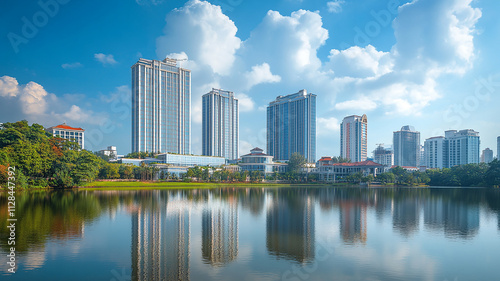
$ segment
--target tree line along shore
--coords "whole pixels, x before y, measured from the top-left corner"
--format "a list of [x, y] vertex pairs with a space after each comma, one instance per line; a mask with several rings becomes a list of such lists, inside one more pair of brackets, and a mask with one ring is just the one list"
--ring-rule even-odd
[[[161, 172], [155, 167], [146, 165], [138, 166], [108, 162], [100, 156], [87, 150], [80, 150], [77, 143], [54, 137], [44, 130], [43, 126], [36, 124], [29, 125], [26, 120], [14, 123], [4, 123], [0, 135], [0, 186], [6, 188], [8, 181], [13, 181], [17, 188], [61, 188], [84, 187], [104, 187], [201, 188], [216, 187], [222, 184], [237, 186], [248, 186], [248, 183], [266, 186], [286, 186], [292, 184], [317, 184], [332, 185], [318, 182], [316, 174], [310, 173], [301, 173], [300, 169], [305, 162], [302, 156], [294, 157], [290, 161], [287, 173], [275, 173], [266, 175], [257, 171], [232, 171], [210, 167], [193, 167], [188, 169], [186, 173], [179, 175]], [[479, 186], [498, 187], [500, 183], [500, 163], [497, 159], [490, 163], [470, 164], [449, 168], [410, 172], [398, 166], [375, 177], [371, 175], [365, 176], [360, 173], [350, 175], [342, 179], [340, 184], [372, 184], [406, 186], [424, 185], [437, 186]], [[12, 178], [8, 173], [8, 167], [15, 167], [15, 174]], [[98, 181], [115, 179], [119, 181]]]

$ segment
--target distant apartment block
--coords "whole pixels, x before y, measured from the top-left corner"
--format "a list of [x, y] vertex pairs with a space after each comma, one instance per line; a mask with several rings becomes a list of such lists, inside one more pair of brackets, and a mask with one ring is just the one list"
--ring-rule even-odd
[[402, 127], [400, 131], [393, 132], [394, 163], [394, 165], [398, 166], [413, 167], [418, 167], [420, 164], [420, 157], [421, 153], [420, 142], [420, 132], [416, 131], [414, 127], [406, 125]]
[[350, 116], [344, 118], [341, 124], [341, 130], [340, 141], [341, 145], [340, 150], [340, 157], [351, 159], [351, 162], [361, 162], [367, 160], [367, 117], [365, 114], [361, 116], [354, 115]]
[[81, 128], [76, 128], [68, 126], [65, 122], [63, 124], [47, 128], [46, 131], [50, 133], [55, 137], [57, 137], [73, 141], [78, 143], [81, 149], [84, 149], [84, 132], [85, 130]]
[[481, 156], [481, 162], [484, 163], [489, 163], [493, 161], [493, 151], [489, 148], [487, 148], [483, 150]]
[[183, 154], [189, 154], [191, 149], [190, 144], [190, 134], [191, 126], [190, 122], [191, 86], [191, 71], [178, 66], [175, 59], [166, 58], [162, 61], [141, 59], [131, 67], [132, 71], [132, 152], [142, 151], [157, 152], [169, 152]]
[[117, 159], [118, 155], [117, 154], [117, 150], [116, 146], [108, 146], [107, 148], [99, 151], [99, 154], [109, 157], [111, 159]]
[[443, 168], [444, 164], [444, 148], [445, 138], [441, 136], [437, 136], [439, 137], [434, 137], [426, 139], [424, 143], [424, 149], [426, 161], [425, 165], [429, 168]]
[[449, 168], [457, 165], [461, 165], [475, 163], [480, 163], [480, 140], [479, 133], [473, 130], [468, 129], [459, 131], [455, 130], [449, 130], [445, 132], [445, 145], [444, 149], [445, 159], [444, 167]]
[[[479, 133], [473, 130], [450, 130], [445, 132], [445, 136], [439, 136], [426, 139], [425, 144], [426, 166], [429, 168], [450, 168], [454, 166], [475, 163], [479, 163], [480, 159], [480, 140]], [[491, 150], [491, 158], [493, 157], [493, 153]]]
[[238, 101], [234, 96], [233, 92], [217, 89], [213, 89], [208, 93], [202, 96], [202, 155], [223, 157], [230, 160], [238, 159], [239, 127], [239, 120]]
[[392, 150], [392, 149], [385, 148], [381, 145], [379, 145], [373, 152], [374, 162], [381, 164], [387, 167], [392, 167], [394, 164], [394, 154]]
[[309, 93], [305, 90], [301, 90], [297, 93], [284, 96], [278, 96], [275, 101], [270, 102], [267, 108], [267, 151], [269, 155], [274, 156], [274, 160], [288, 160], [293, 153], [297, 152], [304, 156], [308, 162], [315, 162], [316, 144], [316, 95]]

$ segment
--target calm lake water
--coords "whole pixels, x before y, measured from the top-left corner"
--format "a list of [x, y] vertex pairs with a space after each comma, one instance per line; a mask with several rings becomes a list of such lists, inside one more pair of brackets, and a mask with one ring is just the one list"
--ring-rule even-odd
[[312, 188], [230, 188], [207, 190], [75, 191], [40, 191], [17, 193], [16, 255], [18, 267], [15, 275], [7, 272], [8, 237], [6, 193], [0, 193], [0, 280], [231, 280], [465, 280], [500, 280], [500, 189], [430, 188]]

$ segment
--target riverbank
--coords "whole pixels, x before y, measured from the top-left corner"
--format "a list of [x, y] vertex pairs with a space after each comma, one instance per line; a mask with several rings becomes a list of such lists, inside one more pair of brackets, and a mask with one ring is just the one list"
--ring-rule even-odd
[[102, 189], [118, 189], [122, 190], [133, 189], [209, 189], [225, 187], [242, 188], [254, 188], [285, 187], [332, 187], [332, 184], [308, 183], [307, 184], [301, 183], [213, 183], [191, 182], [187, 182], [145, 181], [95, 181], [97, 182], [92, 182], [79, 187], [78, 188], [87, 190]]

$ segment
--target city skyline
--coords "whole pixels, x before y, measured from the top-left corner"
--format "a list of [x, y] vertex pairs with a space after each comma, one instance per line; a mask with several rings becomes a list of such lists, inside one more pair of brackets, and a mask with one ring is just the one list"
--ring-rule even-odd
[[[408, 123], [420, 129], [422, 140], [438, 135], [447, 130], [475, 129], [481, 136], [481, 151], [488, 146], [498, 155], [496, 139], [500, 134], [499, 124], [491, 119], [500, 101], [496, 50], [498, 2], [446, 1], [346, 1], [333, 6], [328, 1], [316, 2], [283, 0], [270, 2], [184, 1], [104, 3], [89, 1], [85, 3], [65, 2], [49, 13], [44, 5], [33, 2], [2, 3], [2, 8], [10, 11], [1, 24], [3, 34], [0, 73], [0, 122], [13, 122], [24, 119], [47, 127], [64, 123], [85, 129], [85, 147], [95, 152], [111, 145], [117, 146], [119, 155], [131, 152], [131, 99], [130, 67], [141, 57], [162, 60], [168, 55], [178, 59], [181, 66], [193, 70], [192, 103], [191, 153], [202, 154], [202, 136], [201, 123], [202, 95], [212, 88], [230, 89], [240, 101], [240, 154], [246, 154], [252, 147], [266, 147], [266, 105], [277, 95], [291, 93], [303, 88], [318, 95], [317, 106], [317, 158], [328, 155], [338, 155], [340, 125], [342, 117], [365, 112], [370, 118], [367, 149], [372, 152], [377, 143], [392, 143], [391, 132]], [[33, 17], [41, 12], [48, 16], [45, 23]], [[425, 24], [418, 24], [424, 13], [430, 15]], [[133, 23], [126, 17], [131, 11], [136, 15]], [[84, 14], [91, 14], [94, 20], [90, 24]]]

